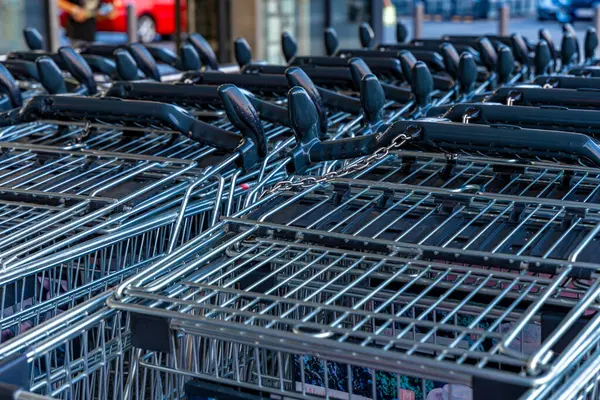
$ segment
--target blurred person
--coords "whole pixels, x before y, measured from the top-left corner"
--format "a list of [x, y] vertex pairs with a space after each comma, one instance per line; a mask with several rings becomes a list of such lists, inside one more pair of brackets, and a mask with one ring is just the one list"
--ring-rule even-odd
[[68, 15], [66, 27], [66, 33], [74, 47], [87, 43], [95, 41], [96, 33], [96, 26], [97, 20], [107, 18], [111, 19], [114, 18], [114, 8], [109, 4], [102, 4], [103, 0], [57, 0], [58, 7]]

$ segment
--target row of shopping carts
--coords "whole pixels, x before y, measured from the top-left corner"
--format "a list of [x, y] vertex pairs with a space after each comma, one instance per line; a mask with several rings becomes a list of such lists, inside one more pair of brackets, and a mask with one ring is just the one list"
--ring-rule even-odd
[[292, 399], [428, 399], [597, 398], [600, 363], [598, 251], [600, 178], [600, 62], [594, 57], [599, 38], [591, 28], [582, 39], [566, 24], [558, 47], [544, 29], [537, 38], [452, 36], [406, 42], [400, 26], [397, 44], [377, 43], [368, 24], [359, 26], [360, 49], [341, 49], [334, 29], [323, 32], [327, 56], [301, 56], [290, 33], [281, 35], [286, 66], [255, 62], [247, 41], [237, 38], [234, 48], [239, 71], [227, 73], [202, 35], [191, 34], [178, 54], [139, 44], [123, 46], [96, 45], [45, 53], [39, 33], [29, 29], [24, 32], [30, 50], [10, 53], [0, 67], [0, 290], [0, 392], [11, 398], [112, 399]]

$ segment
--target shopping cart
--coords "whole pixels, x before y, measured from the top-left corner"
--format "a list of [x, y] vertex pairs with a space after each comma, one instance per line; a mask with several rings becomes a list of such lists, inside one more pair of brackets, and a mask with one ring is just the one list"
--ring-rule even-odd
[[[243, 96], [233, 88], [224, 87], [221, 91], [226, 111], [235, 126], [239, 127], [242, 135], [199, 121], [177, 107], [158, 103], [76, 97], [63, 97], [41, 96], [33, 99], [22, 109], [9, 114], [7, 118], [10, 122], [21, 123], [40, 119], [63, 125], [84, 127], [71, 131], [59, 127], [59, 132], [66, 136], [82, 135], [85, 139], [90, 130], [101, 128], [100, 135], [92, 137], [101, 142], [108, 135], [133, 135], [133, 141], [125, 139], [120, 143], [111, 139], [110, 144], [125, 147], [129, 145], [130, 153], [144, 154], [144, 149], [150, 154], [137, 156], [113, 152], [119, 148], [91, 150], [76, 150], [79, 146], [75, 143], [70, 150], [37, 145], [9, 143], [4, 145], [9, 149], [16, 149], [14, 157], [9, 150], [6, 154], [4, 184], [9, 189], [51, 191], [60, 199], [60, 194], [86, 195], [99, 196], [109, 188], [111, 194], [116, 192], [118, 201], [68, 225], [60, 230], [69, 234], [91, 221], [104, 215], [105, 210], [113, 211], [137, 197], [135, 187], [125, 188], [121, 194], [114, 187], [127, 179], [136, 179], [156, 190], [160, 185], [160, 191], [153, 194], [143, 189], [140, 194], [148, 192], [146, 197], [140, 198], [143, 204], [123, 214], [131, 217], [144, 210], [148, 210], [173, 200], [168, 197], [186, 192], [190, 179], [200, 177], [202, 182], [219, 172], [231, 174], [234, 162], [239, 161], [242, 169], [248, 168], [255, 163], [259, 154], [255, 146], [266, 146], [259, 121], [249, 119], [252, 115], [241, 115], [246, 110]], [[197, 163], [174, 158], [165, 158], [164, 156], [186, 156], [195, 160], [205, 159], [203, 168], [218, 165], [205, 173], [196, 169]], [[173, 139], [178, 133], [190, 138], [190, 143], [201, 142], [196, 148], [189, 148]], [[152, 135], [153, 140], [136, 141], [138, 130], [147, 136]], [[90, 157], [104, 157], [108, 160], [96, 167]], [[27, 226], [25, 232], [37, 232], [18, 219], [17, 231]], [[51, 160], [40, 167], [36, 167], [37, 153], [41, 153], [44, 161]], [[93, 229], [100, 229], [118, 220], [106, 220]], [[162, 168], [171, 174], [152, 173], [152, 169]], [[38, 244], [47, 244], [51, 237], [43, 235]], [[216, 149], [234, 152], [231, 156], [216, 153]], [[169, 179], [174, 181], [172, 189], [164, 185]], [[79, 233], [79, 237], [93, 233], [90, 227], [87, 232]], [[52, 247], [42, 250], [47, 254]], [[76, 202], [86, 204], [83, 198]], [[43, 130], [42, 137], [50, 134]], [[144, 177], [148, 172], [153, 179]], [[39, 217], [40, 225], [45, 220]], [[160, 144], [167, 145], [160, 150]], [[211, 158], [214, 164], [208, 164]], [[62, 213], [64, 219], [68, 213]]]
[[[323, 186], [267, 197], [242, 216], [226, 219], [222, 224], [150, 268], [126, 288], [120, 302], [109, 298], [109, 305], [132, 313], [132, 343], [147, 350], [140, 358], [140, 366], [150, 370], [138, 378], [169, 388], [192, 377], [241, 389], [293, 398], [334, 396], [335, 390], [369, 398], [394, 398], [408, 389], [424, 398], [438, 382], [472, 386], [476, 397], [490, 398], [495, 391], [508, 398], [551, 381], [574, 358], [581, 343], [597, 337], [596, 299], [598, 295], [594, 239], [599, 232], [593, 205], [524, 196], [493, 194], [472, 194], [407, 185], [335, 178]], [[577, 214], [577, 206], [591, 211], [590, 215]], [[154, 336], [143, 335], [151, 327]]]
[[0, 390], [3, 396], [8, 399], [15, 400], [52, 400], [52, 398], [50, 397], [38, 395], [34, 393], [25, 391], [13, 385], [3, 384], [0, 383]]
[[[598, 169], [563, 166], [555, 163], [525, 163], [476, 157], [429, 156], [426, 153], [398, 153], [402, 160], [396, 160], [389, 153], [349, 178], [330, 176], [323, 181], [301, 180], [298, 185], [280, 186], [238, 217], [230, 217], [123, 284], [110, 306], [133, 313], [133, 345], [149, 351], [136, 354], [142, 373], [130, 383], [138, 394], [147, 384], [153, 388], [153, 397], [181, 395], [183, 381], [193, 377], [288, 397], [306, 396], [309, 390], [315, 399], [340, 383], [331, 384], [326, 376], [320, 380], [322, 386], [305, 380], [300, 355], [314, 350], [309, 359], [327, 359], [336, 371], [347, 371], [345, 382], [357, 373], [365, 386], [378, 379], [393, 383], [386, 390], [395, 390], [396, 381], [409, 379], [404, 374], [418, 373], [412, 380], [430, 392], [433, 384], [422, 377], [455, 384], [471, 383], [473, 375], [536, 388], [546, 382], [536, 376], [519, 374], [532, 361], [550, 361], [531, 350], [532, 359], [516, 353], [500, 354], [516, 337], [530, 335], [543, 306], [565, 305], [568, 320], [593, 312], [598, 287], [594, 280], [594, 238], [600, 232], [595, 221]], [[425, 339], [415, 336], [407, 347], [409, 359], [376, 350], [373, 331], [360, 335], [362, 329], [380, 328], [377, 333], [396, 329], [388, 310], [399, 294], [387, 285], [403, 276], [409, 287], [440, 266], [443, 271], [431, 277], [431, 287], [448, 287], [448, 304], [428, 298], [429, 288], [413, 299], [414, 294], [406, 291], [407, 307], [430, 308], [425, 314], [435, 314], [431, 331], [423, 327]], [[426, 352], [445, 351], [428, 369], [427, 362], [417, 355], [414, 368], [396, 360], [410, 360], [431, 339], [435, 344], [438, 330], [456, 330], [463, 317], [461, 308], [474, 306], [472, 317], [463, 327], [488, 330], [465, 345], [470, 350], [461, 358], [457, 344], [475, 332], [450, 334], [450, 350], [433, 345]], [[363, 312], [375, 310], [386, 315], [368, 317], [354, 316], [355, 327], [340, 328], [349, 319], [335, 317], [333, 306], [321, 299], [336, 298], [338, 311], [350, 315], [352, 298], [362, 306], [373, 301], [381, 301]], [[497, 289], [494, 307], [481, 306], [490, 300], [472, 303], [469, 296]], [[381, 285], [371, 294], [371, 285], [358, 293], [351, 292], [373, 273]], [[400, 375], [388, 374], [375, 379], [375, 369], [406, 368]], [[136, 326], [169, 333], [159, 339], [146, 336]], [[373, 398], [381, 388], [371, 385], [366, 394], [345, 386], [346, 391]], [[541, 344], [552, 347], [564, 334], [563, 330], [547, 337]], [[394, 257], [409, 261], [389, 272], [388, 258]], [[300, 343], [295, 353], [289, 349], [288, 327]], [[499, 317], [484, 327], [477, 327], [489, 312]], [[272, 334], [255, 330], [252, 322], [265, 322]], [[307, 100], [300, 91], [292, 91], [290, 103]], [[348, 346], [322, 342], [327, 338], [341, 338]], [[509, 297], [516, 302], [507, 308], [493, 311]], [[347, 156], [350, 146], [342, 144], [334, 154]], [[316, 317], [317, 328], [310, 323], [295, 332], [293, 328]], [[404, 336], [422, 320], [407, 321]], [[378, 299], [388, 286], [392, 300]], [[512, 373], [499, 368], [496, 363], [512, 365]], [[445, 358], [457, 357], [458, 367], [446, 363]], [[518, 304], [531, 294], [534, 305]], [[510, 283], [495, 282], [503, 272]], [[577, 346], [567, 349], [561, 366]], [[218, 334], [209, 333], [215, 317]], [[365, 339], [355, 352], [353, 340]], [[453, 327], [437, 327], [436, 318]], [[457, 300], [452, 296], [464, 290], [464, 296]], [[225, 335], [236, 343], [223, 344]], [[594, 329], [588, 325], [584, 333], [591, 335]], [[301, 301], [294, 296], [312, 293]], [[342, 362], [356, 364], [356, 368], [341, 365]], [[230, 319], [228, 307], [236, 307]], [[480, 362], [480, 367], [464, 365]]]
[[[11, 341], [2, 345], [2, 356], [4, 371], [11, 374], [10, 384], [17, 387], [29, 389], [34, 393], [43, 393], [54, 398], [71, 399], [113, 399], [122, 398], [123, 380], [127, 375], [126, 371], [129, 361], [126, 356], [130, 340], [128, 336], [121, 336], [123, 326], [128, 323], [125, 316], [121, 313], [107, 309], [103, 304], [109, 293], [105, 292], [78, 305], [73, 306], [55, 318], [39, 324]], [[39, 397], [19, 397], [25, 400], [43, 398]]]

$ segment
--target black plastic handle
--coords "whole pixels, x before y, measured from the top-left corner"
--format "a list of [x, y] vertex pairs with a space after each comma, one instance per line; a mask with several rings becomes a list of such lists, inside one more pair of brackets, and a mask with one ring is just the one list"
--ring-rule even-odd
[[216, 71], [209, 71], [203, 72], [197, 71], [193, 71], [182, 74], [181, 82], [189, 82], [198, 84], [219, 85], [230, 83], [248, 90], [255, 91], [269, 91], [281, 93], [285, 93], [289, 88], [286, 78], [284, 76], [276, 75], [244, 74], [227, 74]]
[[360, 95], [364, 116], [368, 124], [372, 126], [382, 122], [383, 116], [383, 108], [385, 104], [385, 95], [382, 87], [377, 78], [372, 74], [367, 74], [361, 79]]
[[296, 42], [292, 35], [288, 32], [283, 32], [281, 36], [281, 41], [282, 51], [285, 59], [288, 64], [296, 56], [298, 47]]
[[331, 56], [335, 54], [339, 47], [339, 41], [337, 33], [333, 28], [328, 28], [324, 30], [324, 40], [325, 48], [327, 56]]
[[63, 94], [67, 92], [66, 85], [60, 69], [53, 61], [50, 57], [42, 56], [36, 62], [40, 82], [46, 91], [50, 94]]
[[515, 65], [512, 51], [508, 46], [502, 45], [498, 49], [497, 53], [498, 55], [497, 71], [498, 77], [498, 82], [501, 84], [506, 83], [511, 77], [515, 67]]
[[498, 55], [495, 48], [487, 37], [482, 37], [477, 40], [478, 48], [482, 62], [486, 68], [490, 71], [496, 71], [497, 67], [498, 59]]
[[196, 85], [170, 83], [148, 82], [141, 82], [114, 82], [106, 93], [105, 97], [114, 97], [129, 100], [137, 100], [170, 103], [182, 106], [207, 105], [213, 105], [217, 106], [221, 104], [218, 94], [218, 86]]
[[420, 130], [420, 136], [417, 143], [430, 148], [448, 151], [487, 152], [500, 153], [512, 158], [516, 154], [528, 158], [538, 156], [571, 160], [578, 162], [579, 157], [589, 160], [593, 166], [600, 166], [600, 148], [596, 142], [586, 135], [577, 133], [558, 131], [520, 128], [516, 126], [498, 125], [459, 124], [453, 123], [417, 121], [399, 121], [390, 126], [382, 136], [396, 137], [400, 133], [410, 133]]
[[538, 75], [550, 73], [552, 68], [552, 53], [548, 44], [545, 40], [540, 40], [536, 46], [535, 53], [534, 61], [535, 69], [535, 73]]
[[360, 90], [361, 106], [367, 123], [372, 126], [381, 122], [383, 115], [383, 109], [386, 99], [386, 95], [382, 86], [378, 79], [371, 72], [369, 68], [363, 60], [359, 58], [352, 58], [349, 63], [354, 83]]
[[443, 58], [446, 69], [449, 74], [455, 79], [457, 78], [458, 69], [460, 57], [455, 47], [449, 42], [444, 42], [440, 47], [440, 52]]
[[193, 33], [188, 36], [188, 42], [193, 45], [200, 57], [203, 64], [209, 67], [214, 70], [218, 70], [219, 67], [216, 55], [214, 51], [208, 42], [201, 34], [197, 33]]
[[586, 135], [570, 132], [521, 128], [509, 125], [489, 125], [467, 124], [449, 122], [417, 120], [418, 121], [398, 121], [381, 129], [378, 133], [331, 141], [316, 142], [306, 140], [292, 152], [292, 161], [290, 168], [301, 172], [309, 165], [314, 162], [355, 158], [371, 154], [378, 149], [389, 145], [394, 139], [403, 134], [413, 139], [407, 144], [428, 150], [450, 152], [464, 152], [501, 154], [513, 158], [516, 154], [526, 158], [538, 157], [557, 158], [577, 163], [582, 160], [594, 166], [600, 166], [600, 148], [596, 142]]
[[174, 105], [155, 102], [123, 100], [115, 98], [104, 98], [69, 96], [54, 96], [46, 95], [33, 97], [18, 113], [18, 122], [31, 122], [44, 119], [68, 123], [79, 122], [86, 122], [104, 124], [115, 124], [125, 130], [129, 127], [138, 129], [147, 125], [149, 129], [158, 128], [177, 132], [195, 141], [229, 152], [236, 151], [242, 156], [240, 160], [244, 168], [251, 166], [266, 152], [266, 139], [258, 118], [250, 103], [239, 90], [233, 90], [230, 84], [219, 89], [219, 96], [229, 119], [240, 131], [242, 136], [224, 129], [219, 128], [196, 119], [183, 109]]
[[565, 32], [562, 39], [560, 53], [562, 65], [563, 67], [569, 65], [578, 61], [578, 44], [575, 36], [574, 36], [569, 32]]
[[354, 85], [358, 89], [360, 89], [362, 80], [366, 75], [372, 74], [372, 72], [368, 66], [363, 59], [357, 57], [353, 57], [355, 58], [350, 59], [348, 63]]
[[417, 61], [416, 57], [408, 50], [404, 50], [399, 52], [399, 58], [403, 74], [405, 78], [408, 82], [412, 82], [412, 68], [416, 65]]
[[[218, 91], [219, 86], [197, 85], [191, 85], [182, 83], [132, 82], [115, 82], [106, 93], [105, 96], [131, 100], [139, 100], [161, 102], [174, 104], [186, 107], [201, 106], [205, 106], [209, 105], [218, 107], [222, 106]], [[289, 126], [288, 112], [286, 108], [262, 100], [254, 97], [248, 97], [250, 101], [262, 119], [280, 124], [285, 126]]]
[[161, 81], [160, 73], [156, 61], [146, 47], [140, 43], [133, 43], [128, 46], [128, 49], [133, 57], [133, 58], [138, 66], [146, 76], [148, 78], [157, 81]]
[[[579, 40], [578, 42], [577, 34], [572, 24], [566, 22], [563, 26], [563, 34], [567, 33], [572, 37], [573, 37], [575, 43], [574, 44], [576, 59], [574, 62], [579, 63], [581, 58]], [[561, 51], [562, 49], [562, 44], [561, 46]]]
[[66, 68], [71, 75], [84, 86], [87, 88], [89, 94], [93, 95], [97, 93], [97, 86], [92, 71], [90, 67], [80, 54], [70, 47], [61, 47], [58, 52], [60, 56], [65, 64]]
[[252, 59], [252, 55], [251, 48], [245, 38], [241, 37], [235, 40], [234, 45], [234, 51], [236, 60], [241, 69], [242, 68], [251, 63]]
[[518, 125], [524, 127], [547, 129], [556, 129], [589, 134], [597, 138], [600, 131], [600, 117], [595, 110], [580, 110], [557, 107], [508, 106], [499, 104], [479, 103], [462, 103], [453, 105], [442, 117], [455, 122], [462, 122], [464, 114], [470, 115], [469, 123]]
[[240, 146], [241, 150], [251, 146], [260, 158], [267, 156], [267, 141], [260, 118], [248, 98], [234, 85], [229, 84], [219, 87], [218, 93], [226, 113], [231, 123], [240, 130], [244, 140]]
[[152, 46], [144, 46], [154, 59], [159, 62], [173, 67], [177, 67], [179, 62], [177, 55], [169, 49], [164, 47]]
[[524, 86], [518, 87], [501, 87], [497, 89], [487, 98], [486, 102], [504, 103], [509, 98], [515, 99], [512, 104], [517, 105], [540, 106], [557, 106], [575, 109], [596, 109], [600, 108], [600, 92], [595, 90], [590, 90], [584, 89], [580, 90], [564, 89], [546, 89], [539, 87], [532, 86], [528, 87]]
[[548, 45], [550, 52], [551, 59], [554, 63], [558, 57], [558, 53], [555, 46], [550, 33], [547, 29], [540, 29], [539, 32], [539, 39], [546, 42]]
[[4, 67], [9, 71], [13, 78], [17, 79], [34, 81], [39, 82], [39, 78], [36, 65], [34, 61], [6, 59], [3, 63]]
[[31, 27], [26, 27], [23, 31], [24, 40], [29, 49], [33, 51], [44, 50], [44, 43], [43, 38], [39, 31], [35, 28]]
[[[292, 89], [295, 87], [299, 87], [303, 89], [311, 102], [316, 111], [318, 122], [317, 128], [318, 128], [318, 137], [325, 137], [327, 133], [328, 120], [327, 116], [327, 112], [320, 92], [305, 72], [301, 69], [297, 67], [290, 67], [285, 71], [286, 78], [289, 85]], [[290, 116], [292, 111], [290, 109]]]
[[421, 107], [425, 107], [431, 104], [431, 97], [433, 90], [433, 79], [429, 70], [425, 63], [418, 61], [412, 69], [411, 87], [416, 100], [417, 105]]
[[405, 43], [408, 37], [408, 30], [405, 24], [400, 21], [398, 21], [396, 25], [396, 39], [398, 43]]
[[23, 103], [21, 92], [13, 76], [4, 65], [0, 63], [0, 92], [5, 94], [9, 99], [13, 107], [21, 107]]
[[537, 85], [543, 86], [547, 84], [557, 88], [570, 89], [593, 89], [600, 90], [600, 79], [596, 78], [561, 75], [541, 75], [536, 77], [533, 83]]
[[512, 42], [511, 46], [514, 57], [521, 65], [527, 66], [531, 66], [531, 61], [529, 55], [529, 50], [526, 42], [522, 34], [515, 33], [511, 35]]
[[375, 40], [375, 36], [373, 31], [370, 25], [366, 22], [362, 22], [359, 26], [359, 37], [361, 45], [364, 49], [369, 49], [373, 47]]
[[133, 57], [130, 52], [124, 49], [117, 49], [114, 54], [116, 65], [116, 73], [121, 80], [131, 81], [135, 80], [139, 78], [138, 67]]
[[202, 66], [201, 60], [199, 55], [197, 51], [195, 50], [194, 46], [188, 43], [184, 43], [181, 48], [181, 66], [184, 71], [194, 71], [199, 70]]
[[598, 41], [599, 43], [598, 36], [596, 30], [592, 27], [588, 27], [586, 31], [584, 42], [584, 54], [586, 60], [591, 60], [595, 55], [596, 49], [598, 46]]
[[95, 73], [103, 74], [108, 77], [114, 77], [116, 73], [116, 65], [115, 60], [104, 57], [90, 54], [82, 55], [82, 56], [85, 61]]
[[458, 69], [457, 74], [457, 79], [459, 83], [461, 92], [464, 93], [468, 93], [472, 91], [477, 78], [478, 70], [473, 55], [469, 53], [463, 53], [460, 57]]

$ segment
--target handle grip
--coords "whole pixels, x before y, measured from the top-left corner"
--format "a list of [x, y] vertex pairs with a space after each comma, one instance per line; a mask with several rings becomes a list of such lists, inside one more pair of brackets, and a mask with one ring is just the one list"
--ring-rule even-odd
[[568, 109], [559, 107], [547, 107], [515, 106], [509, 107], [504, 105], [484, 103], [463, 103], [453, 105], [442, 117], [455, 122], [461, 122], [466, 114], [470, 117], [469, 122], [491, 125], [496, 124], [512, 124], [524, 127], [532, 127], [546, 129], [557, 129], [589, 134], [595, 136], [600, 128], [600, 119], [595, 111], [587, 110]]
[[172, 51], [167, 48], [163, 47], [148, 46], [144, 46], [154, 59], [161, 63], [169, 65], [173, 67], [177, 67], [179, 62], [177, 55]]
[[299, 173], [313, 162], [354, 158], [368, 155], [380, 148], [389, 145], [393, 139], [403, 134], [414, 139], [409, 143], [423, 149], [448, 152], [466, 151], [471, 152], [485, 152], [513, 157], [517, 154], [526, 158], [537, 157], [557, 158], [577, 163], [583, 161], [594, 166], [600, 166], [600, 148], [594, 140], [583, 134], [559, 131], [528, 129], [507, 125], [482, 125], [432, 121], [398, 121], [376, 134], [366, 135], [348, 139], [342, 139], [317, 143], [313, 141], [302, 148], [303, 154], [296, 148], [292, 155], [291, 168], [299, 168]]
[[586, 60], [590, 60], [594, 58], [596, 50], [598, 46], [598, 36], [596, 31], [593, 27], [589, 27], [586, 31], [584, 42], [584, 54]]
[[133, 43], [128, 46], [128, 49], [132, 56], [138, 66], [147, 77], [156, 81], [160, 81], [161, 79], [157, 64], [154, 58], [145, 46], [139, 43]]
[[522, 34], [515, 33], [511, 35], [512, 42], [511, 45], [514, 57], [521, 65], [526, 66], [531, 66], [531, 61], [529, 55], [529, 50], [526, 42]]
[[515, 67], [515, 65], [512, 51], [509, 47], [504, 45], [500, 45], [497, 52], [498, 56], [497, 70], [498, 78], [498, 83], [502, 84], [507, 82], [512, 74]]
[[71, 75], [87, 88], [89, 94], [94, 96], [97, 92], [97, 88], [91, 68], [85, 61], [80, 54], [70, 47], [61, 47], [58, 52], [65, 64], [66, 68]]
[[359, 26], [359, 37], [361, 45], [364, 49], [369, 49], [373, 47], [375, 39], [374, 33], [370, 25], [366, 22], [362, 22]]
[[35, 28], [31, 27], [26, 27], [23, 31], [24, 40], [30, 50], [35, 51], [44, 50], [44, 43], [43, 38], [39, 31]]
[[550, 73], [552, 68], [552, 55], [549, 44], [544, 40], [540, 40], [536, 46], [535, 53], [534, 61], [535, 69], [535, 73], [538, 75]]
[[65, 82], [60, 69], [58, 67], [50, 57], [42, 56], [36, 62], [40, 82], [45, 89], [50, 94], [62, 94], [67, 93]]
[[285, 93], [289, 88], [286, 78], [284, 76], [272, 75], [248, 74], [227, 74], [216, 71], [208, 71], [204, 72], [196, 71], [192, 71], [182, 74], [181, 82], [190, 82], [198, 84], [215, 85], [220, 85], [230, 83], [248, 90], [255, 91], [269, 91], [281, 93]]
[[133, 57], [130, 52], [124, 49], [117, 49], [114, 54], [115, 59], [116, 63], [116, 73], [121, 80], [131, 81], [135, 80], [139, 78], [138, 67]]
[[416, 57], [411, 52], [407, 50], [402, 50], [404, 51], [400, 51], [398, 57], [400, 61], [402, 72], [407, 82], [412, 82], [412, 68], [416, 65], [417, 61]]
[[281, 36], [281, 41], [282, 51], [285, 59], [288, 64], [297, 54], [297, 49], [298, 47], [296, 42], [292, 35], [288, 32], [283, 32]]
[[[579, 64], [581, 58], [579, 42], [577, 36], [577, 34], [572, 24], [570, 23], [565, 23], [563, 26], [563, 34], [564, 34], [568, 33], [574, 40], [575, 55], [576, 57], [575, 62]], [[562, 49], [562, 44], [561, 46], [561, 51]]]
[[446, 69], [449, 74], [455, 79], [457, 78], [458, 69], [460, 60], [460, 57], [455, 47], [449, 42], [444, 42], [440, 47], [440, 52], [443, 58]]
[[544, 41], [547, 43], [550, 53], [551, 60], [554, 64], [555, 63], [557, 58], [558, 58], [558, 53], [555, 46], [550, 33], [547, 29], [540, 29], [539, 32], [539, 40]]
[[219, 67], [216, 55], [214, 51], [208, 42], [203, 36], [198, 33], [193, 33], [188, 36], [188, 41], [195, 49], [199, 55], [203, 64], [209, 67], [214, 70], [218, 70]]
[[498, 59], [498, 55], [494, 47], [490, 41], [487, 37], [482, 37], [477, 40], [478, 48], [482, 62], [486, 68], [490, 71], [496, 71], [497, 67]]
[[411, 87], [417, 103], [421, 107], [425, 107], [431, 104], [431, 95], [433, 91], [433, 79], [430, 72], [424, 62], [418, 61], [412, 69], [412, 74]]
[[[286, 78], [289, 85], [292, 89], [295, 87], [301, 87], [309, 98], [313, 107], [314, 107], [319, 122], [318, 127], [319, 137], [325, 137], [327, 133], [328, 120], [327, 113], [321, 94], [312, 81], [303, 70], [297, 67], [290, 67], [285, 71]], [[290, 107], [290, 122], [291, 120], [292, 109]]]
[[87, 54], [82, 56], [85, 61], [90, 67], [92, 71], [110, 77], [114, 77], [116, 73], [116, 65], [115, 60], [104, 57], [95, 55]]
[[234, 45], [234, 51], [236, 60], [241, 69], [242, 68], [251, 63], [252, 58], [252, 54], [250, 46], [245, 38], [240, 37], [235, 40]]
[[[188, 106], [209, 105], [218, 107], [222, 106], [221, 100], [218, 93], [218, 86], [194, 85], [176, 83], [138, 82], [115, 82], [104, 96], [109, 97], [115, 97], [130, 100], [139, 100], [170, 103], [185, 107]], [[286, 108], [252, 97], [249, 100], [262, 118], [268, 121], [277, 123], [285, 126], [289, 126], [289, 121]]]
[[398, 21], [396, 25], [396, 39], [398, 43], [405, 43], [405, 42], [408, 37], [408, 30], [406, 26], [406, 25], [399, 21]]
[[[245, 152], [263, 158], [267, 155], [267, 141], [260, 118], [248, 98], [234, 85], [223, 85], [217, 90], [226, 113], [231, 123], [239, 129], [244, 139], [238, 147], [238, 151]], [[247, 168], [251, 165], [243, 165]]]
[[362, 78], [367, 75], [372, 74], [370, 69], [363, 59], [355, 57], [349, 60], [348, 64], [350, 68], [351, 75], [354, 86], [358, 89], [360, 89], [361, 85]]
[[336, 32], [333, 28], [328, 28], [324, 30], [324, 42], [327, 56], [331, 56], [335, 54], [339, 47], [339, 41], [338, 36]]
[[0, 92], [1, 92], [7, 95], [13, 107], [17, 108], [22, 106], [23, 102], [21, 92], [13, 76], [4, 65], [0, 63]]
[[58, 121], [67, 123], [78, 122], [86, 122], [104, 124], [115, 124], [126, 130], [129, 127], [138, 129], [147, 125], [149, 129], [158, 128], [177, 132], [194, 140], [227, 151], [235, 150], [240, 143], [240, 136], [228, 131], [197, 120], [184, 110], [173, 105], [154, 102], [125, 100], [114, 98], [101, 98], [89, 97], [40, 95], [32, 98], [25, 106], [21, 108], [18, 117], [20, 122], [32, 122], [40, 119]]
[[545, 84], [549, 84], [554, 87], [565, 89], [577, 89], [584, 88], [600, 90], [600, 79], [576, 76], [552, 75], [541, 75], [536, 77], [533, 83], [540, 86], [544, 86]]
[[202, 66], [201, 60], [199, 55], [195, 49], [191, 44], [187, 43], [182, 45], [181, 50], [181, 66], [184, 71], [194, 71], [199, 70]]
[[568, 32], [565, 32], [562, 39], [560, 53], [562, 65], [564, 67], [570, 64], [577, 62], [578, 56], [578, 44], [575, 36]]
[[457, 79], [459, 83], [461, 92], [464, 93], [468, 93], [472, 91], [478, 74], [477, 64], [475, 62], [473, 55], [469, 53], [463, 53], [460, 57], [459, 64], [457, 72]]

